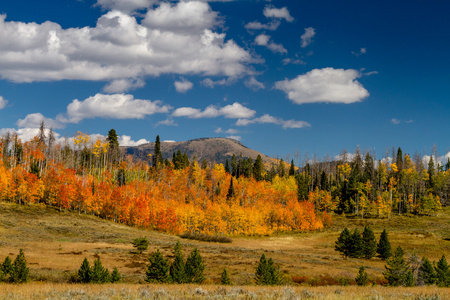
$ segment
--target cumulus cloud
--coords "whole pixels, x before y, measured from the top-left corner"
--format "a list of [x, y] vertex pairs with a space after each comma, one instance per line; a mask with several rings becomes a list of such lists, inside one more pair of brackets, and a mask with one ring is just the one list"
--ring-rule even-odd
[[287, 51], [284, 47], [283, 45], [274, 43], [275, 42], [271, 41], [271, 37], [267, 35], [263, 34], [259, 34], [255, 39], [255, 44], [256, 44], [260, 46], [264, 46], [271, 50], [272, 52], [285, 54]]
[[225, 85], [230, 84], [230, 81], [226, 79], [217, 80], [215, 81], [210, 78], [205, 78], [201, 83], [205, 86], [211, 88], [213, 88], [217, 86], [221, 86]]
[[218, 127], [215, 131], [215, 133], [222, 133], [231, 134], [235, 134], [239, 133], [239, 131], [235, 129], [231, 129], [231, 128], [227, 130], [221, 130], [223, 129], [219, 127], [219, 129]]
[[191, 33], [201, 34], [205, 28], [213, 28], [221, 23], [218, 17], [218, 13], [212, 10], [208, 4], [195, 1], [197, 2], [181, 2], [177, 4], [163, 3], [160, 6], [153, 10], [148, 11], [145, 18], [142, 23], [150, 28], [155, 28], [164, 31], [175, 32], [185, 34], [193, 34]]
[[246, 126], [250, 124], [271, 124], [280, 125], [284, 128], [282, 129], [294, 128], [298, 128], [311, 127], [311, 125], [307, 122], [303, 121], [291, 120], [284, 120], [281, 118], [279, 118], [266, 114], [258, 118], [250, 119], [239, 119], [236, 123], [237, 126]]
[[119, 80], [115, 80], [108, 84], [103, 88], [103, 91], [107, 93], [121, 93], [138, 88], [145, 86], [145, 82], [143, 80], [139, 79], [117, 79]]
[[292, 22], [294, 19], [290, 14], [287, 8], [288, 7], [284, 7], [279, 9], [272, 6], [266, 6], [263, 12], [264, 16], [268, 17], [266, 18], [271, 18], [284, 19], [289, 22]]
[[171, 108], [169, 105], [163, 105], [161, 101], [157, 100], [155, 101], [135, 99], [132, 95], [124, 94], [119, 94], [107, 95], [99, 93], [82, 101], [75, 99], [67, 106], [67, 117], [60, 115], [57, 118], [58, 122], [77, 123], [86, 118], [94, 118], [98, 117], [102, 118], [125, 119], [141, 119], [148, 115], [152, 115], [156, 113], [168, 113]]
[[[59, 24], [47, 21], [41, 24], [7, 21], [5, 15], [0, 15], [0, 39], [9, 42], [0, 44], [0, 77], [16, 82], [55, 81], [60, 80], [84, 80], [113, 82], [104, 89], [114, 91], [128, 88], [127, 84], [118, 80], [142, 78], [146, 76], [158, 76], [162, 74], [196, 74], [204, 76], [222, 76], [231, 77], [251, 73], [249, 65], [255, 61], [250, 53], [237, 45], [233, 40], [226, 40], [226, 34], [214, 32], [214, 27], [221, 23], [219, 16], [205, 2], [179, 2], [175, 4], [163, 3], [159, 6], [149, 8], [143, 19], [127, 14], [127, 9], [108, 11], [98, 19], [95, 27], [71, 28], [62, 28]], [[109, 1], [102, 1], [102, 7], [113, 9], [122, 2], [126, 2], [130, 5], [128, 12], [133, 7], [146, 6], [153, 1]]]
[[[39, 134], [39, 128], [30, 128], [26, 127], [28, 128], [20, 128], [16, 130], [17, 129], [11, 128], [6, 128], [0, 129], [0, 135], [3, 135], [8, 133], [11, 134], [17, 134], [17, 136], [22, 142], [26, 142], [31, 140]], [[59, 134], [55, 132], [53, 132], [55, 139], [56, 137], [56, 139], [58, 143], [61, 139]], [[49, 135], [50, 131], [50, 129], [45, 129], [44, 131], [47, 137]]]
[[1, 96], [0, 97], [0, 109], [1, 109], [5, 108], [8, 102], [8, 101]]
[[119, 137], [118, 140], [120, 146], [138, 146], [140, 145], [149, 143], [149, 141], [145, 139], [140, 139], [137, 141], [132, 140], [130, 136], [124, 135], [123, 135]]
[[96, 5], [101, 7], [105, 10], [117, 10], [129, 13], [140, 9], [149, 8], [154, 4], [160, 1], [156, 0], [103, 0], [97, 0], [97, 4]]
[[20, 128], [39, 128], [43, 120], [46, 128], [60, 129], [65, 127], [64, 124], [50, 118], [48, 118], [44, 117], [41, 113], [32, 113], [34, 114], [29, 114], [24, 118], [26, 119], [19, 119], [16, 123], [16, 125]]
[[177, 92], [181, 93], [185, 93], [191, 89], [193, 88], [193, 83], [183, 78], [179, 81], [175, 81], [174, 83], [175, 89], [176, 87]]
[[275, 88], [284, 91], [290, 100], [297, 104], [326, 102], [324, 103], [345, 103], [347, 104], [361, 101], [365, 98], [369, 96], [369, 92], [356, 79], [362, 75], [356, 70], [350, 69], [346, 70], [342, 69], [325, 68], [323, 69], [315, 69], [303, 75], [300, 75], [292, 80], [286, 79], [275, 83]]
[[302, 36], [301, 34], [301, 47], [304, 48], [311, 44], [312, 42], [312, 40], [316, 33], [314, 28], [312, 27], [307, 27], [309, 28], [305, 28], [305, 32]]
[[236, 102], [231, 105], [228, 105], [224, 107], [217, 107], [212, 105], [207, 107], [203, 112], [202, 110], [190, 107], [184, 107], [176, 109], [172, 114], [172, 116], [177, 117], [187, 117], [192, 119], [207, 118], [212, 118], [222, 116], [226, 118], [235, 119], [244, 119], [253, 117], [256, 112]]
[[254, 90], [265, 89], [265, 85], [257, 80], [253, 77], [251, 77], [244, 82], [245, 86]]
[[267, 24], [263, 24], [257, 21], [251, 22], [245, 25], [245, 27], [248, 31], [255, 30], [268, 30], [273, 31], [277, 30], [280, 24], [280, 21], [276, 20]]
[[238, 141], [239, 141], [243, 138], [241, 136], [231, 135], [229, 136], [227, 136], [227, 138], [232, 139]]
[[173, 126], [178, 126], [178, 125], [172, 118], [168, 118], [168, 119], [161, 121], [158, 122], [155, 126], [155, 127], [160, 125]]

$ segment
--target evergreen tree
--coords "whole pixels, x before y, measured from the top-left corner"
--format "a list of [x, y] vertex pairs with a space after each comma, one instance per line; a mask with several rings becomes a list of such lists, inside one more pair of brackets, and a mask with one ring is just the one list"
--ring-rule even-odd
[[222, 285], [231, 285], [231, 281], [229, 277], [226, 269], [224, 268], [223, 272], [222, 272], [220, 281]]
[[120, 186], [122, 186], [126, 184], [126, 181], [125, 172], [124, 168], [119, 168], [118, 172], [116, 176], [117, 185]]
[[121, 275], [116, 267], [115, 269], [114, 267], [113, 273], [112, 271], [110, 279], [111, 283], [113, 283], [120, 282], [121, 280]]
[[411, 287], [415, 286], [414, 277], [411, 269], [408, 269], [408, 273], [407, 271], [404, 284], [406, 287]]
[[436, 282], [438, 286], [443, 287], [449, 287], [450, 285], [450, 268], [446, 260], [445, 255], [443, 255], [439, 261], [437, 263], [435, 267], [436, 277]]
[[7, 276], [11, 274], [13, 266], [12, 265], [12, 261], [10, 257], [8, 256], [7, 256], [1, 266], [1, 270], [2, 270], [4, 276]]
[[359, 258], [363, 256], [363, 239], [358, 229], [355, 229], [353, 233], [351, 234], [349, 246], [350, 246], [349, 256], [355, 258]]
[[80, 268], [78, 271], [78, 278], [79, 282], [84, 283], [89, 283], [91, 280], [92, 273], [89, 262], [88, 262], [87, 258], [85, 258], [82, 263]]
[[186, 281], [185, 264], [183, 260], [182, 252], [181, 251], [182, 247], [180, 242], [178, 240], [176, 244], [174, 247], [174, 255], [175, 257], [173, 262], [170, 267], [170, 275], [174, 283], [185, 283]]
[[110, 281], [110, 274], [107, 268], [103, 267], [99, 257], [94, 262], [94, 264], [91, 269], [91, 273], [90, 280], [91, 283], [106, 283]]
[[268, 258], [270, 259], [267, 262], [268, 280], [269, 285], [279, 285], [283, 283], [284, 281], [284, 279], [282, 274], [280, 271], [279, 266], [275, 266], [274, 262], [273, 262], [272, 258]]
[[205, 267], [200, 254], [197, 248], [195, 248], [187, 259], [185, 266], [186, 280], [189, 283], [202, 283], [205, 279], [204, 275], [203, 274]]
[[255, 179], [255, 180], [259, 181], [263, 180], [264, 165], [262, 160], [261, 155], [258, 155], [254, 163], [253, 170], [253, 175]]
[[152, 164], [155, 169], [159, 169], [160, 167], [163, 163], [163, 161], [161, 149], [160, 139], [159, 135], [157, 135], [155, 143], [154, 152], [154, 154], [152, 158]]
[[377, 245], [377, 251], [378, 255], [381, 259], [385, 260], [391, 256], [392, 255], [391, 251], [391, 247], [390, 243], [388, 239], [387, 232], [388, 231], [384, 230], [383, 231], [381, 234], [379, 242]]
[[433, 266], [429, 260], [425, 257], [423, 257], [422, 260], [421, 264], [418, 270], [418, 281], [419, 285], [425, 284], [428, 285], [434, 284], [436, 281], [436, 274]]
[[109, 150], [111, 158], [111, 160], [113, 163], [117, 163], [119, 160], [119, 147], [118, 136], [115, 130], [116, 129], [110, 129], [107, 136], [107, 140], [109, 143]]
[[433, 188], [434, 187], [435, 167], [434, 163], [433, 156], [430, 156], [430, 159], [428, 165], [428, 172], [429, 176], [428, 183], [429, 188]]
[[168, 274], [169, 268], [169, 264], [158, 249], [158, 250], [151, 255], [149, 259], [150, 263], [146, 272], [146, 281], [152, 283], [166, 283], [170, 281], [170, 275]]
[[233, 183], [233, 177], [231, 177], [230, 181], [230, 185], [228, 190], [227, 195], [226, 197], [227, 201], [233, 198], [234, 198], [235, 194]]
[[227, 157], [225, 164], [225, 171], [226, 173], [230, 173], [230, 167], [229, 162]]
[[269, 285], [270, 283], [268, 279], [269, 275], [268, 268], [267, 260], [266, 259], [265, 254], [262, 254], [260, 261], [256, 269], [255, 276], [255, 281], [257, 285]]
[[20, 249], [20, 251], [13, 263], [11, 272], [10, 281], [16, 283], [24, 283], [28, 281], [29, 271], [24, 253], [22, 249]]
[[291, 162], [289, 172], [289, 176], [294, 176], [295, 174], [295, 168], [293, 160], [291, 160]]
[[375, 235], [371, 228], [367, 226], [365, 226], [362, 236], [363, 241], [362, 246], [362, 253], [364, 258], [369, 259], [370, 259], [375, 256], [377, 248], [377, 244]]
[[359, 272], [356, 278], [355, 279], [356, 283], [360, 286], [364, 286], [368, 284], [368, 275], [366, 271], [364, 266], [361, 266], [359, 270]]
[[137, 238], [132, 241], [133, 247], [136, 248], [140, 255], [143, 251], [148, 250], [149, 242], [146, 237], [140, 237], [142, 238]]
[[405, 259], [404, 258], [404, 253], [403, 249], [399, 246], [395, 251], [393, 255], [386, 260], [387, 265], [385, 267], [386, 271], [382, 273], [390, 286], [394, 286], [405, 285], [409, 268]]
[[341, 252], [344, 256], [345, 257], [346, 257], [350, 256], [351, 246], [351, 234], [350, 232], [346, 227], [341, 233], [340, 235], [335, 243], [335, 251]]

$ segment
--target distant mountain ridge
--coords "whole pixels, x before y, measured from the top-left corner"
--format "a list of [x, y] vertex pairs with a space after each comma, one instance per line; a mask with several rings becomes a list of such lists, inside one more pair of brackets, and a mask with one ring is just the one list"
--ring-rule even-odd
[[[200, 138], [181, 142], [161, 142], [161, 150], [164, 161], [167, 157], [171, 161], [174, 152], [175, 154], [179, 149], [182, 153], [186, 153], [189, 159], [191, 160], [195, 157], [199, 164], [204, 158], [207, 162], [218, 163], [225, 163], [226, 159], [231, 160], [233, 153], [238, 158], [241, 154], [243, 158], [252, 158], [254, 161], [259, 154], [265, 164], [269, 164], [276, 161], [276, 160], [257, 151], [247, 147], [240, 142], [229, 138]], [[148, 160], [148, 154], [153, 154], [154, 152], [155, 142], [132, 147], [124, 147], [127, 154], [130, 154], [142, 160]]]

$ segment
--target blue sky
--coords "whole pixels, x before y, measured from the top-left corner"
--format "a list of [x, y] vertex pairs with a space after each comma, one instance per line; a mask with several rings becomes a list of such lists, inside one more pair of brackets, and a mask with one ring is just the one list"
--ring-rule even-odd
[[201, 137], [231, 137], [239, 140], [245, 145], [268, 155], [291, 159], [296, 154], [322, 157], [339, 155], [344, 148], [351, 152], [358, 146], [364, 151], [369, 150], [381, 158], [394, 147], [401, 147], [407, 153], [429, 154], [434, 144], [441, 156], [449, 151], [448, 137], [450, 105], [447, 90], [450, 82], [448, 49], [450, 45], [450, 3], [446, 1], [285, 1], [281, 0], [263, 1], [242, 0], [228, 1], [91, 0], [37, 1], [2, 1], [0, 6], [0, 133], [15, 130], [24, 141], [34, 135], [43, 117], [48, 128], [53, 127], [60, 138], [72, 136], [79, 130], [93, 135], [94, 139], [114, 128], [120, 136], [122, 145], [133, 145], [154, 140], [158, 133], [162, 140], [182, 141]]

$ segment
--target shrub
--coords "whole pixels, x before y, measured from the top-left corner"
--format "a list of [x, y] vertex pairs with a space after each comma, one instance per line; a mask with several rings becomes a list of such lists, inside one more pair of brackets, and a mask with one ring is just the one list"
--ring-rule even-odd
[[28, 281], [29, 271], [23, 250], [21, 248], [19, 254], [14, 261], [12, 265], [12, 268], [10, 277], [10, 281], [16, 283], [24, 283]]
[[146, 281], [153, 283], [166, 283], [170, 281], [170, 277], [168, 273], [169, 269], [169, 265], [166, 259], [164, 259], [159, 249], [153, 253], [149, 259], [150, 263], [147, 270], [146, 275]]
[[140, 237], [142, 238], [137, 238], [132, 241], [133, 247], [135, 247], [139, 253], [140, 254], [144, 251], [148, 249], [149, 243], [149, 242], [146, 237]]
[[307, 282], [309, 279], [309, 277], [305, 276], [292, 276], [292, 281], [298, 284], [301, 284]]
[[229, 277], [226, 269], [224, 267], [224, 269], [221, 275], [221, 280], [220, 280], [222, 285], [230, 285], [231, 283], [231, 281]]
[[355, 277], [356, 284], [360, 286], [364, 286], [368, 284], [368, 275], [366, 271], [365, 270], [364, 266], [361, 266], [359, 270], [359, 272], [356, 278]]
[[205, 267], [200, 254], [197, 248], [195, 248], [187, 259], [185, 266], [186, 280], [189, 283], [202, 283], [205, 279], [204, 275], [203, 274]]
[[203, 234], [189, 233], [184, 233], [180, 235], [181, 238], [203, 241], [208, 242], [227, 243], [231, 243], [232, 241], [232, 239], [228, 237], [224, 236], [210, 235]]

